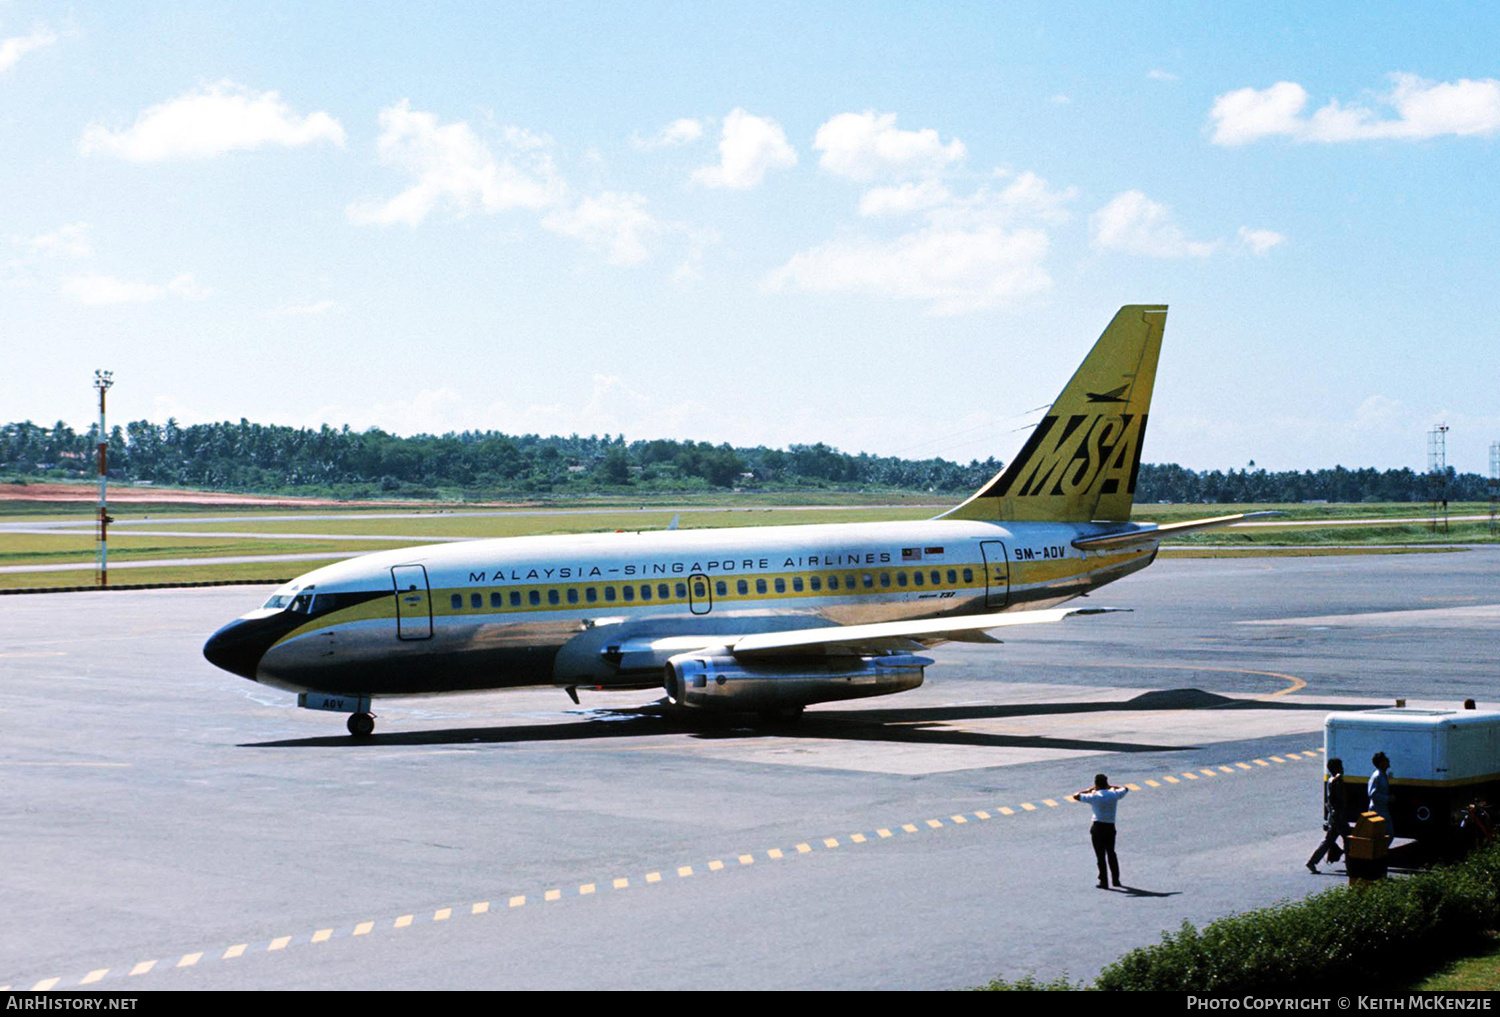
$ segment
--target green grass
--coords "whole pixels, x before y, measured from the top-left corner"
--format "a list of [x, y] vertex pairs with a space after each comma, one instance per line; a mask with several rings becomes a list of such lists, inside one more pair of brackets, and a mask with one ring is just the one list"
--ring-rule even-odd
[[1500, 938], [1491, 937], [1487, 948], [1454, 960], [1412, 987], [1414, 991], [1451, 992], [1500, 991]]
[[[110, 561], [134, 561], [186, 557], [220, 557], [241, 555], [371, 551], [400, 546], [388, 541], [341, 541], [279, 540], [221, 537], [187, 538], [127, 537], [115, 536], [110, 539], [109, 555]], [[89, 533], [52, 535], [8, 534], [0, 532], [0, 565], [13, 566], [63, 564], [73, 562], [91, 562], [97, 552], [97, 543]]]
[[1488, 522], [1451, 523], [1448, 529], [1433, 530], [1429, 524], [1393, 523], [1358, 525], [1319, 526], [1316, 521], [1271, 527], [1235, 528], [1189, 534], [1166, 541], [1164, 546], [1233, 547], [1273, 546], [1356, 545], [1400, 544], [1408, 545], [1459, 543], [1500, 543], [1500, 535], [1491, 533]]
[[[122, 587], [163, 584], [232, 581], [276, 583], [330, 563], [336, 559], [223, 565], [197, 567], [167, 567], [110, 571], [110, 587]], [[91, 566], [75, 571], [0, 574], [0, 589], [53, 589], [61, 587], [94, 586], [95, 580]]]

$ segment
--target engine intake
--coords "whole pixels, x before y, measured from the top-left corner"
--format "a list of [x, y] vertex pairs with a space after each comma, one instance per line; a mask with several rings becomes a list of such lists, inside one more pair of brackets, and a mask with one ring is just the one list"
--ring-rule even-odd
[[678, 706], [731, 712], [758, 711], [898, 693], [921, 686], [925, 668], [933, 660], [909, 654], [831, 657], [821, 663], [765, 664], [743, 662], [728, 654], [696, 654], [674, 655], [665, 665], [664, 686], [671, 703]]

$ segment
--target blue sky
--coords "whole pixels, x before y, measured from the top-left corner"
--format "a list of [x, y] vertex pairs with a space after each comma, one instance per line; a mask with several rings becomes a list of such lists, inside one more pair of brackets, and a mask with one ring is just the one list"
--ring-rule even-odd
[[401, 433], [472, 428], [781, 444], [816, 441], [882, 454], [1008, 457], [1122, 302], [1172, 305], [1145, 457], [1199, 467], [1425, 466], [1426, 430], [1446, 421], [1452, 465], [1487, 473], [1489, 443], [1500, 440], [1496, 158], [1500, 124], [1500, 9], [1492, 5], [1288, 5], [806, 4], [52, 4], [0, 0], [0, 420], [89, 422], [93, 368], [113, 368], [112, 417], [378, 426]]

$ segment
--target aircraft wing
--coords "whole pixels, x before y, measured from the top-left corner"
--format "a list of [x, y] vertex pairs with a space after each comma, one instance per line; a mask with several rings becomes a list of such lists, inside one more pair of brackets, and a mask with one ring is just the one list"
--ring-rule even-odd
[[1283, 514], [1278, 511], [1249, 512], [1153, 526], [1145, 526], [1117, 533], [1077, 538], [1072, 543], [1074, 547], [1083, 550], [1101, 550], [1149, 541], [1158, 541], [1166, 537], [1202, 530], [1224, 527], [1245, 520]]
[[839, 653], [871, 653], [912, 650], [947, 641], [999, 642], [986, 633], [995, 628], [1056, 622], [1073, 615], [1093, 615], [1129, 610], [1118, 608], [1070, 607], [1017, 612], [843, 626], [832, 626], [736, 635], [633, 639], [607, 649], [622, 670], [636, 670], [661, 666], [672, 656], [680, 653], [713, 649], [728, 652], [740, 659], [818, 656]]

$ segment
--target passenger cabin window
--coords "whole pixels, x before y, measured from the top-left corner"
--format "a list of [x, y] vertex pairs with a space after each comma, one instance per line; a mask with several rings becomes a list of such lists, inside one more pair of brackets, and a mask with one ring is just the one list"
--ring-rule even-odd
[[614, 602], [616, 599], [616, 589], [612, 586], [606, 586], [604, 589], [604, 598], [606, 602]]
[[792, 584], [793, 592], [802, 592], [804, 588], [804, 580], [800, 577], [794, 577]]
[[759, 594], [765, 594], [768, 589], [766, 580], [762, 579], [757, 579], [755, 583], [756, 591]]
[[470, 606], [475, 609], [481, 609], [483, 606], [483, 595], [476, 592], [470, 594]]
[[930, 580], [932, 585], [941, 585], [941, 572], [935, 569], [930, 572]]
[[650, 584], [643, 584], [641, 587], [641, 599], [644, 601], [648, 601], [652, 599], [652, 588]]
[[490, 606], [493, 608], [501, 608], [503, 605], [503, 597], [501, 593], [497, 592], [492, 592], [490, 595]]
[[844, 581], [846, 589], [853, 590], [857, 588], [857, 580], [855, 574], [845, 574]]
[[958, 581], [956, 569], [947, 569], [947, 583], [955, 586]]
[[815, 575], [809, 578], [809, 584], [812, 591], [816, 592], [821, 590], [822, 586], [821, 578]]
[[738, 594], [742, 596], [748, 595], [749, 591], [748, 580], [741, 579], [736, 581], [736, 589]]
[[534, 606], [539, 605], [541, 601], [540, 596], [540, 591], [534, 589], [529, 591], [528, 596], [529, 603]]
[[549, 605], [556, 605], [560, 603], [560, 593], [556, 588], [547, 590], [547, 597]]
[[867, 573], [862, 575], [861, 579], [863, 587], [866, 589], [871, 589], [874, 585], [874, 578], [872, 574]]
[[828, 579], [828, 587], [830, 591], [837, 591], [840, 587], [840, 581], [838, 575], [831, 575]]
[[717, 596], [722, 597], [726, 596], [728, 591], [727, 581], [719, 580], [715, 584], [715, 592]]
[[971, 568], [964, 568], [962, 571], [962, 575], [964, 583], [969, 583], [973, 582], [974, 574]]
[[629, 602], [633, 602], [635, 599], [635, 588], [629, 584], [622, 587], [623, 597], [624, 601]]
[[569, 587], [566, 593], [568, 604], [577, 604], [579, 600], [578, 592], [577, 588], [573, 588]]
[[677, 599], [682, 600], [687, 600], [687, 587], [685, 582], [677, 582], [675, 585], [675, 594]]
[[590, 587], [585, 589], [585, 601], [590, 604], [596, 603], [598, 598], [597, 589], [592, 587]]
[[775, 578], [774, 583], [775, 591], [780, 594], [786, 592], [786, 581], [782, 578]]
[[462, 595], [458, 594], [452, 594], [450, 600], [451, 608], [454, 610], [461, 610], [463, 605]]
[[919, 571], [914, 571], [912, 578], [914, 585], [919, 587], [924, 585], [924, 574]]
[[669, 585], [665, 583], [660, 583], [657, 587], [657, 594], [659, 599], [666, 600], [670, 598], [671, 594]]
[[509, 594], [509, 602], [511, 607], [517, 607], [521, 606], [522, 600], [521, 595], [519, 591], [511, 591]]

